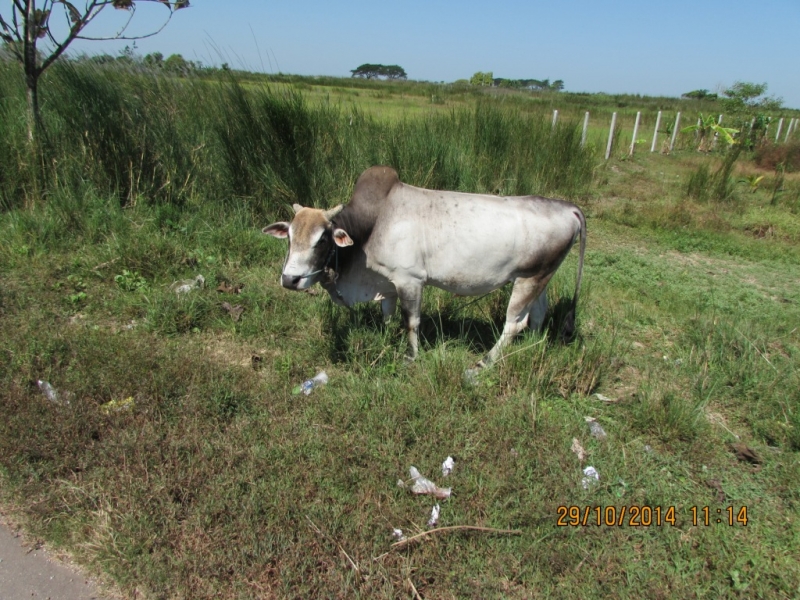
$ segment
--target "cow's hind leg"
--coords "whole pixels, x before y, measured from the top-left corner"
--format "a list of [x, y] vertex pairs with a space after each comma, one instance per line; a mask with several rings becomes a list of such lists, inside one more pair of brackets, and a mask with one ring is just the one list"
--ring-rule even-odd
[[518, 334], [530, 325], [533, 329], [539, 329], [543, 323], [547, 308], [547, 302], [546, 289], [549, 278], [534, 278], [519, 278], [515, 280], [510, 300], [507, 309], [506, 320], [502, 334], [494, 346], [489, 352], [477, 365], [478, 369], [488, 366], [500, 358], [502, 351], [514, 338]]
[[408, 359], [415, 360], [418, 353], [418, 332], [420, 321], [420, 316], [423, 286], [419, 284], [413, 283], [402, 285], [395, 283], [400, 303], [401, 312], [404, 325], [407, 331], [409, 348], [408, 355]]

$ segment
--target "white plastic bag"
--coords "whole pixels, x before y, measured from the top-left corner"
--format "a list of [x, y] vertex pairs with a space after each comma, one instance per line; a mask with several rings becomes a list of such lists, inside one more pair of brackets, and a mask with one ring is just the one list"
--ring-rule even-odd
[[451, 493], [451, 488], [441, 488], [431, 481], [420, 474], [416, 467], [411, 466], [409, 470], [410, 477], [414, 481], [410, 491], [416, 494], [428, 494], [440, 499], [446, 499], [450, 497]]

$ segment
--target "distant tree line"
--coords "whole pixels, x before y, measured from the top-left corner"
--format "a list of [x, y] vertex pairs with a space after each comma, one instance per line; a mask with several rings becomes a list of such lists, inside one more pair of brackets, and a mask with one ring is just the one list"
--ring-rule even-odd
[[407, 75], [404, 69], [397, 65], [363, 64], [350, 72], [352, 77], [356, 77], [370, 79], [377, 79], [384, 78], [390, 80], [407, 80]]
[[[81, 56], [76, 60], [100, 64], [107, 64], [112, 63], [143, 67], [148, 69], [159, 70], [169, 73], [180, 75], [186, 75], [190, 73], [203, 70], [205, 66], [199, 61], [186, 60], [181, 54], [173, 54], [165, 58], [161, 52], [152, 52], [143, 57], [135, 53], [135, 47], [127, 46], [116, 57], [105, 53], [91, 56]], [[227, 71], [227, 63], [221, 67]]]
[[517, 79], [495, 78], [492, 72], [476, 72], [469, 80], [470, 85], [483, 86], [487, 86], [518, 89], [526, 89], [536, 91], [560, 91], [564, 89], [564, 84], [563, 80], [556, 80], [551, 83], [549, 79], [540, 80], [536, 79]]
[[755, 83], [738, 81], [722, 91], [722, 99], [715, 93], [711, 93], [705, 89], [695, 90], [682, 94], [681, 98], [701, 100], [719, 100], [724, 111], [733, 113], [757, 110], [767, 111], [780, 109], [783, 103], [782, 99], [771, 96], [765, 96], [768, 87], [766, 83]]
[[682, 94], [682, 98], [688, 99], [703, 100], [718, 100], [718, 94], [714, 93], [710, 93], [709, 90], [703, 89], [698, 89]]

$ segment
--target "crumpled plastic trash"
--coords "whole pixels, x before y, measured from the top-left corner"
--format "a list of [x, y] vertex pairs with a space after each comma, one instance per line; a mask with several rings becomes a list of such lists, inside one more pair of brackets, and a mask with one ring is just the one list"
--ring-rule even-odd
[[617, 399], [613, 399], [604, 395], [599, 393], [594, 393], [593, 397], [602, 402], [607, 403], [615, 403], [619, 401]]
[[580, 462], [583, 462], [586, 458], [586, 453], [584, 449], [577, 438], [573, 438], [572, 442], [571, 451], [576, 454]]
[[37, 380], [37, 385], [50, 402], [65, 406], [70, 406], [69, 393], [60, 394], [49, 382], [41, 380]]
[[410, 476], [414, 483], [411, 488], [411, 491], [416, 494], [429, 494], [441, 499], [446, 499], [450, 497], [451, 493], [451, 488], [441, 488], [428, 479], [422, 476], [416, 467], [412, 466], [409, 469]]
[[440, 514], [440, 507], [438, 503], [432, 508], [430, 520], [429, 518], [427, 524], [430, 527], [435, 527], [438, 523], [439, 518]]
[[177, 294], [185, 294], [197, 289], [203, 289], [205, 285], [205, 279], [203, 275], [197, 275], [195, 278], [186, 280], [176, 281], [169, 287]]
[[595, 418], [586, 416], [584, 418], [589, 425], [592, 436], [599, 440], [605, 438], [607, 434], [602, 427]]
[[114, 399], [101, 405], [100, 406], [100, 410], [105, 414], [110, 414], [113, 412], [117, 412], [125, 410], [129, 410], [133, 408], [135, 404], [133, 396], [122, 399]]
[[596, 469], [592, 466], [588, 466], [583, 470], [584, 476], [582, 479], [582, 483], [583, 489], [588, 490], [590, 486], [595, 484], [600, 481], [599, 474]]
[[447, 477], [452, 471], [454, 467], [454, 460], [452, 456], [448, 456], [442, 464], [442, 473], [443, 477]]

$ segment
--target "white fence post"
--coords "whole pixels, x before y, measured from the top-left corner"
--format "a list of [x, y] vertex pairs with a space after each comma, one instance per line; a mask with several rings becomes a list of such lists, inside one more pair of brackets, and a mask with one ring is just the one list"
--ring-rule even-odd
[[553, 111], [552, 125], [551, 128], [554, 129], [555, 129], [557, 121], [558, 115], [558, 111], [557, 109]]
[[669, 147], [669, 152], [672, 153], [676, 139], [679, 128], [681, 112], [678, 110], [676, 117], [672, 135]]
[[611, 151], [613, 139], [615, 126], [616, 124], [617, 112], [613, 112], [612, 117], [609, 135], [605, 156], [605, 160], [609, 159]]
[[797, 126], [798, 119], [796, 118], [792, 118], [788, 127], [784, 142], [788, 142], [790, 136], [796, 128]]
[[651, 147], [651, 153], [655, 151], [656, 144], [657, 142], [658, 130], [660, 126], [662, 111], [659, 110], [657, 114], [657, 118], [652, 142]]
[[629, 156], [633, 156], [637, 137], [640, 121], [641, 116], [641, 112], [637, 111], [633, 132], [633, 138], [631, 143], [629, 152]]
[[775, 143], [778, 143], [784, 120], [783, 116], [779, 120], [778, 126], [775, 139]]
[[584, 118], [583, 128], [581, 140], [581, 147], [584, 147], [586, 142], [587, 132], [588, 128], [589, 116], [590, 113], [587, 111]]

